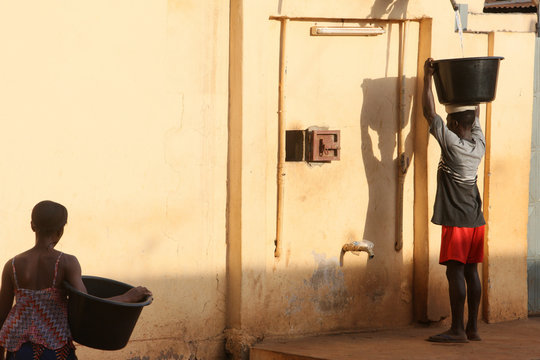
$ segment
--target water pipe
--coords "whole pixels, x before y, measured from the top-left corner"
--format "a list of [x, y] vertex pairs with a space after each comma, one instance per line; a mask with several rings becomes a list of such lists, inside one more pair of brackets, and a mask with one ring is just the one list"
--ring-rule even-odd
[[396, 211], [396, 235], [394, 247], [396, 251], [401, 251], [403, 244], [403, 207], [404, 187], [405, 177], [409, 164], [409, 160], [405, 153], [405, 148], [403, 130], [405, 126], [407, 113], [406, 112], [406, 79], [404, 67], [405, 67], [405, 53], [407, 42], [407, 34], [408, 22], [406, 21], [400, 25], [402, 32], [402, 38], [400, 46], [398, 77], [399, 87], [398, 101], [399, 105], [397, 146], [398, 156], [397, 196]]
[[285, 58], [285, 43], [288, 18], [283, 18], [281, 21], [280, 48], [279, 70], [278, 109], [278, 159], [276, 179], [277, 183], [277, 198], [276, 221], [276, 229], [275, 248], [274, 257], [279, 258], [281, 254], [282, 246], [283, 220], [284, 196], [284, 178], [285, 148], [285, 110], [284, 101], [285, 97], [284, 92], [284, 85], [286, 73]]
[[350, 243], [344, 244], [341, 251], [341, 255], [343, 258], [343, 254], [347, 252], [351, 252], [353, 254], [358, 256], [360, 251], [361, 252], [367, 252], [369, 255], [369, 259], [372, 259], [375, 255], [373, 250], [374, 246], [374, 244], [370, 241], [363, 239], [365, 240], [359, 241], [354, 241]]

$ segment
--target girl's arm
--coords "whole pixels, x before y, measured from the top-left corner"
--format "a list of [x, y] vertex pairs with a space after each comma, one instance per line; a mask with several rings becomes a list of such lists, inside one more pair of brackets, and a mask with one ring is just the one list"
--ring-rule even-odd
[[[66, 270], [65, 277], [68, 283], [76, 289], [81, 292], [86, 294], [87, 290], [82, 280], [82, 273], [80, 264], [78, 260], [75, 256], [69, 255], [68, 260], [66, 266]], [[152, 296], [152, 294], [149, 290], [144, 287], [139, 286], [129, 290], [124, 294], [113, 297], [106, 299], [115, 301], [132, 303], [137, 302], [143, 301], [147, 299], [147, 297]]]
[[86, 294], [87, 290], [82, 280], [82, 272], [80, 264], [78, 260], [75, 256], [66, 254], [65, 275], [65, 280], [72, 286], [79, 291]]
[[[2, 274], [2, 280], [0, 290], [0, 328], [2, 327], [13, 305], [14, 296], [13, 273], [12, 269], [11, 260], [5, 264]], [[0, 347], [0, 360], [4, 360], [4, 348]]]
[[150, 296], [152, 296], [152, 294], [147, 288], [140, 286], [132, 288], [125, 293], [121, 295], [109, 298], [106, 299], [110, 300], [131, 303], [144, 301]]

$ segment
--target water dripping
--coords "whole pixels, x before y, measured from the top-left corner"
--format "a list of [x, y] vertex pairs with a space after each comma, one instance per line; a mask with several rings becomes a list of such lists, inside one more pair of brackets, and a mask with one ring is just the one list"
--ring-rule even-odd
[[460, 13], [459, 9], [456, 9], [455, 12], [455, 16], [456, 22], [458, 29], [460, 39], [460, 43], [461, 47], [462, 57], [464, 57], [463, 37], [463, 30], [462, 26]]

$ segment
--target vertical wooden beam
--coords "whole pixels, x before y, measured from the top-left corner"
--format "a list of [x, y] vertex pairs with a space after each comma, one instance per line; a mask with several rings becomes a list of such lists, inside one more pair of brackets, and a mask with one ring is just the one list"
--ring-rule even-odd
[[[424, 322], [428, 321], [429, 247], [429, 220], [428, 187], [428, 147], [429, 131], [427, 122], [423, 115], [421, 101], [419, 100], [415, 110], [415, 122], [414, 154], [415, 158], [414, 173], [414, 248], [413, 252], [414, 260], [413, 296], [414, 300], [414, 316], [416, 321]], [[422, 99], [424, 68], [424, 61], [431, 56], [432, 30], [432, 19], [422, 19], [420, 22], [418, 51], [416, 95], [416, 99]]]
[[[491, 171], [491, 129], [492, 107], [492, 103], [486, 103], [486, 110], [485, 134], [486, 144], [486, 148], [484, 160], [484, 178], [483, 201], [483, 211], [486, 222], [485, 231], [484, 254], [484, 260], [482, 266], [482, 306], [483, 319], [489, 322], [490, 304], [488, 282], [490, 273], [489, 268], [489, 248], [488, 244], [489, 238], [489, 219]], [[488, 35], [488, 56], [493, 56], [494, 52], [494, 32], [490, 32]]]
[[243, 71], [242, 67], [243, 47], [243, 0], [230, 0], [229, 37], [229, 105], [228, 124], [227, 203], [227, 227], [226, 231], [227, 247], [226, 261], [227, 273], [226, 314], [226, 328], [231, 329], [241, 328], [242, 251], [242, 147], [243, 95]]

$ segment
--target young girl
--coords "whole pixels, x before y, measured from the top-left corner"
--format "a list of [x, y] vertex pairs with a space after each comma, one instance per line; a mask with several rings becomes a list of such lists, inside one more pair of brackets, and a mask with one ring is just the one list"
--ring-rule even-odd
[[[31, 218], [31, 227], [35, 234], [35, 246], [9, 260], [4, 266], [0, 291], [0, 360], [4, 360], [4, 350], [7, 350], [7, 359], [26, 360], [40, 359], [45, 360], [72, 360], [77, 359], [68, 323], [66, 292], [62, 285], [65, 280], [80, 292], [87, 292], [81, 277], [81, 268], [76, 256], [63, 253], [53, 249], [63, 235], [64, 226], [67, 222], [67, 210], [63, 205], [50, 201], [42, 201], [33, 208]], [[145, 300], [151, 293], [147, 288], [136, 287], [121, 295], [109, 299], [126, 302], [137, 302]], [[13, 307], [14, 297], [17, 301]]]

